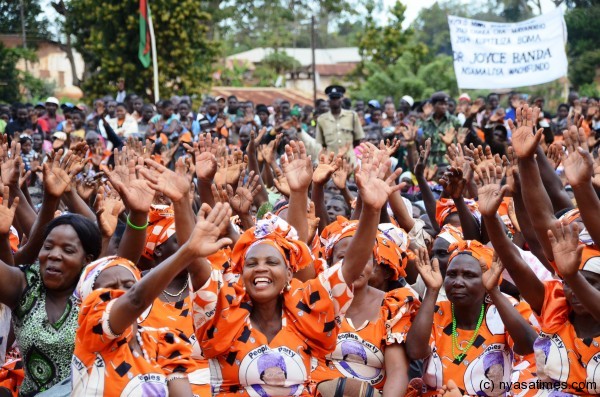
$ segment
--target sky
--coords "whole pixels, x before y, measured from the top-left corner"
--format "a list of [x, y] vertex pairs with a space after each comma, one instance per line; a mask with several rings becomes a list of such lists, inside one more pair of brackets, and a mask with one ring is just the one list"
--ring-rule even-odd
[[[407, 7], [406, 9], [404, 27], [408, 27], [417, 17], [419, 13], [423, 8], [427, 8], [436, 3], [436, 0], [401, 0]], [[42, 0], [42, 9], [46, 10], [46, 14], [49, 20], [52, 22], [56, 19], [57, 15], [56, 13], [50, 4], [52, 0]], [[544, 12], [548, 12], [555, 7], [551, 0], [541, 0], [542, 10]], [[396, 0], [383, 0], [384, 8], [387, 9], [395, 4]], [[469, 3], [469, 0], [461, 0], [461, 3]], [[385, 18], [384, 14], [381, 18]]]

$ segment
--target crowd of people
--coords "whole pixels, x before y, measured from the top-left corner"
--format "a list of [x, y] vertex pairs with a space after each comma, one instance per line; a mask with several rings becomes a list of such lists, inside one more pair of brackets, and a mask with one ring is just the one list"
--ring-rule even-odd
[[456, 101], [441, 91], [419, 102], [410, 97], [350, 101], [341, 85], [330, 86], [312, 108], [276, 98], [272, 104], [257, 104], [234, 97], [205, 97], [196, 112], [190, 97], [176, 97], [153, 104], [125, 90], [122, 81], [117, 97], [96, 98], [90, 105], [61, 103], [54, 96], [39, 104], [0, 104], [0, 396], [318, 396], [322, 397], [427, 396], [566, 396], [600, 394], [600, 192], [600, 102], [571, 93], [553, 116], [544, 107], [544, 100], [515, 93], [475, 98], [463, 93]]

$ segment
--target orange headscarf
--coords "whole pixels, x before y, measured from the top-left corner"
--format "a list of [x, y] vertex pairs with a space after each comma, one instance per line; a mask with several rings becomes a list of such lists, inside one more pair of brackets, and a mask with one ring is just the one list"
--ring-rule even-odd
[[[454, 258], [462, 254], [470, 255], [476, 259], [480, 262], [483, 261], [486, 265], [489, 270], [492, 266], [494, 250], [482, 244], [476, 240], [461, 240], [450, 246], [448, 251], [452, 252], [449, 259], [448, 263], [450, 264]], [[500, 278], [499, 283], [501, 282], [502, 278]]]
[[242, 272], [246, 254], [249, 249], [254, 246], [260, 244], [269, 244], [278, 250], [282, 255], [288, 267], [294, 272], [298, 271], [305, 268], [311, 264], [313, 260], [309, 247], [303, 242], [299, 240], [296, 230], [284, 220], [268, 212], [264, 218], [258, 221], [255, 227], [249, 229], [241, 235], [234, 247], [231, 255], [232, 263], [232, 272], [238, 274]]
[[142, 255], [148, 259], [153, 259], [154, 251], [158, 246], [166, 242], [175, 232], [175, 225], [174, 212], [172, 206], [160, 205], [153, 205], [150, 210], [148, 223], [149, 224], [146, 230], [146, 241]]
[[[406, 276], [405, 268], [407, 264], [408, 258], [406, 251], [401, 248], [396, 241], [404, 243], [408, 246], [408, 238], [403, 239], [401, 229], [394, 230], [392, 224], [387, 224], [383, 230], [380, 228], [376, 236], [376, 241], [373, 248], [373, 254], [377, 263], [387, 266], [393, 271], [394, 279]], [[321, 234], [321, 252], [324, 259], [329, 260], [333, 254], [333, 249], [338, 242], [347, 237], [352, 237], [356, 233], [358, 226], [358, 221], [354, 220], [349, 220], [339, 215], [335, 222], [328, 225]]]
[[[454, 213], [458, 213], [454, 202], [452, 199], [440, 198], [436, 203], [436, 220], [441, 227], [448, 216]], [[477, 204], [474, 200], [464, 199], [465, 203], [470, 211], [477, 220], [480, 221], [480, 215]]]

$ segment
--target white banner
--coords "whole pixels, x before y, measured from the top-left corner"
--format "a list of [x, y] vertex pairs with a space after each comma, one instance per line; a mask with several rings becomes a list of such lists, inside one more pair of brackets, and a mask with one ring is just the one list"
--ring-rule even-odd
[[565, 51], [567, 32], [562, 12], [559, 8], [551, 12], [519, 23], [499, 23], [482, 21], [452, 16], [448, 16], [457, 82], [460, 88], [477, 89], [491, 89], [512, 88], [546, 83], [566, 75], [568, 63]]

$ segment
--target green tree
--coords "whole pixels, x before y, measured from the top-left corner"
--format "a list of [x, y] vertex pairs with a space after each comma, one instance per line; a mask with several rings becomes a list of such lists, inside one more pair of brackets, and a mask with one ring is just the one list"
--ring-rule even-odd
[[453, 59], [449, 56], [438, 56], [432, 63], [422, 64], [417, 68], [414, 67], [418, 62], [411, 53], [407, 52], [391, 66], [384, 68], [374, 63], [369, 63], [365, 66], [368, 70], [368, 77], [358, 90], [352, 90], [352, 98], [371, 99], [376, 98], [381, 100], [387, 96], [398, 98], [403, 95], [410, 95], [416, 99], [429, 97], [432, 93], [442, 90], [453, 96], [457, 96], [458, 92], [453, 66]]
[[568, 42], [567, 51], [569, 58], [569, 78], [572, 84], [575, 88], [579, 88], [580, 86], [593, 83], [595, 79], [597, 70], [600, 64], [600, 51], [597, 47], [597, 39], [600, 35], [600, 27], [597, 22], [600, 17], [600, 4], [593, 6], [580, 6], [570, 10], [566, 13], [565, 18], [568, 34]]
[[[49, 33], [48, 29], [49, 23], [48, 19], [43, 15], [39, 0], [23, 0], [25, 19], [25, 28], [27, 36], [32, 39], [33, 44], [36, 38], [44, 37], [45, 38], [49, 37]], [[21, 34], [22, 30], [22, 25], [20, 11], [20, 1], [14, 0], [0, 0], [0, 33]]]
[[20, 57], [19, 53], [13, 49], [7, 48], [0, 41], [0, 102], [11, 103], [17, 102], [20, 98], [20, 90], [19, 71], [15, 68]]
[[[139, 32], [138, 23], [138, 1], [107, 0], [100, 2], [93, 0], [70, 0], [67, 7], [65, 26], [66, 32], [76, 39], [73, 44], [76, 50], [81, 53], [86, 65], [82, 87], [88, 95], [99, 96], [116, 89], [110, 85], [120, 77], [125, 78], [128, 91], [150, 96], [152, 84], [152, 68], [143, 68], [138, 57]], [[201, 10], [193, 0], [152, 0], [151, 6], [156, 42], [161, 96], [167, 97], [173, 94], [201, 94], [211, 82], [212, 66], [220, 48], [216, 43], [207, 39], [209, 15]]]

